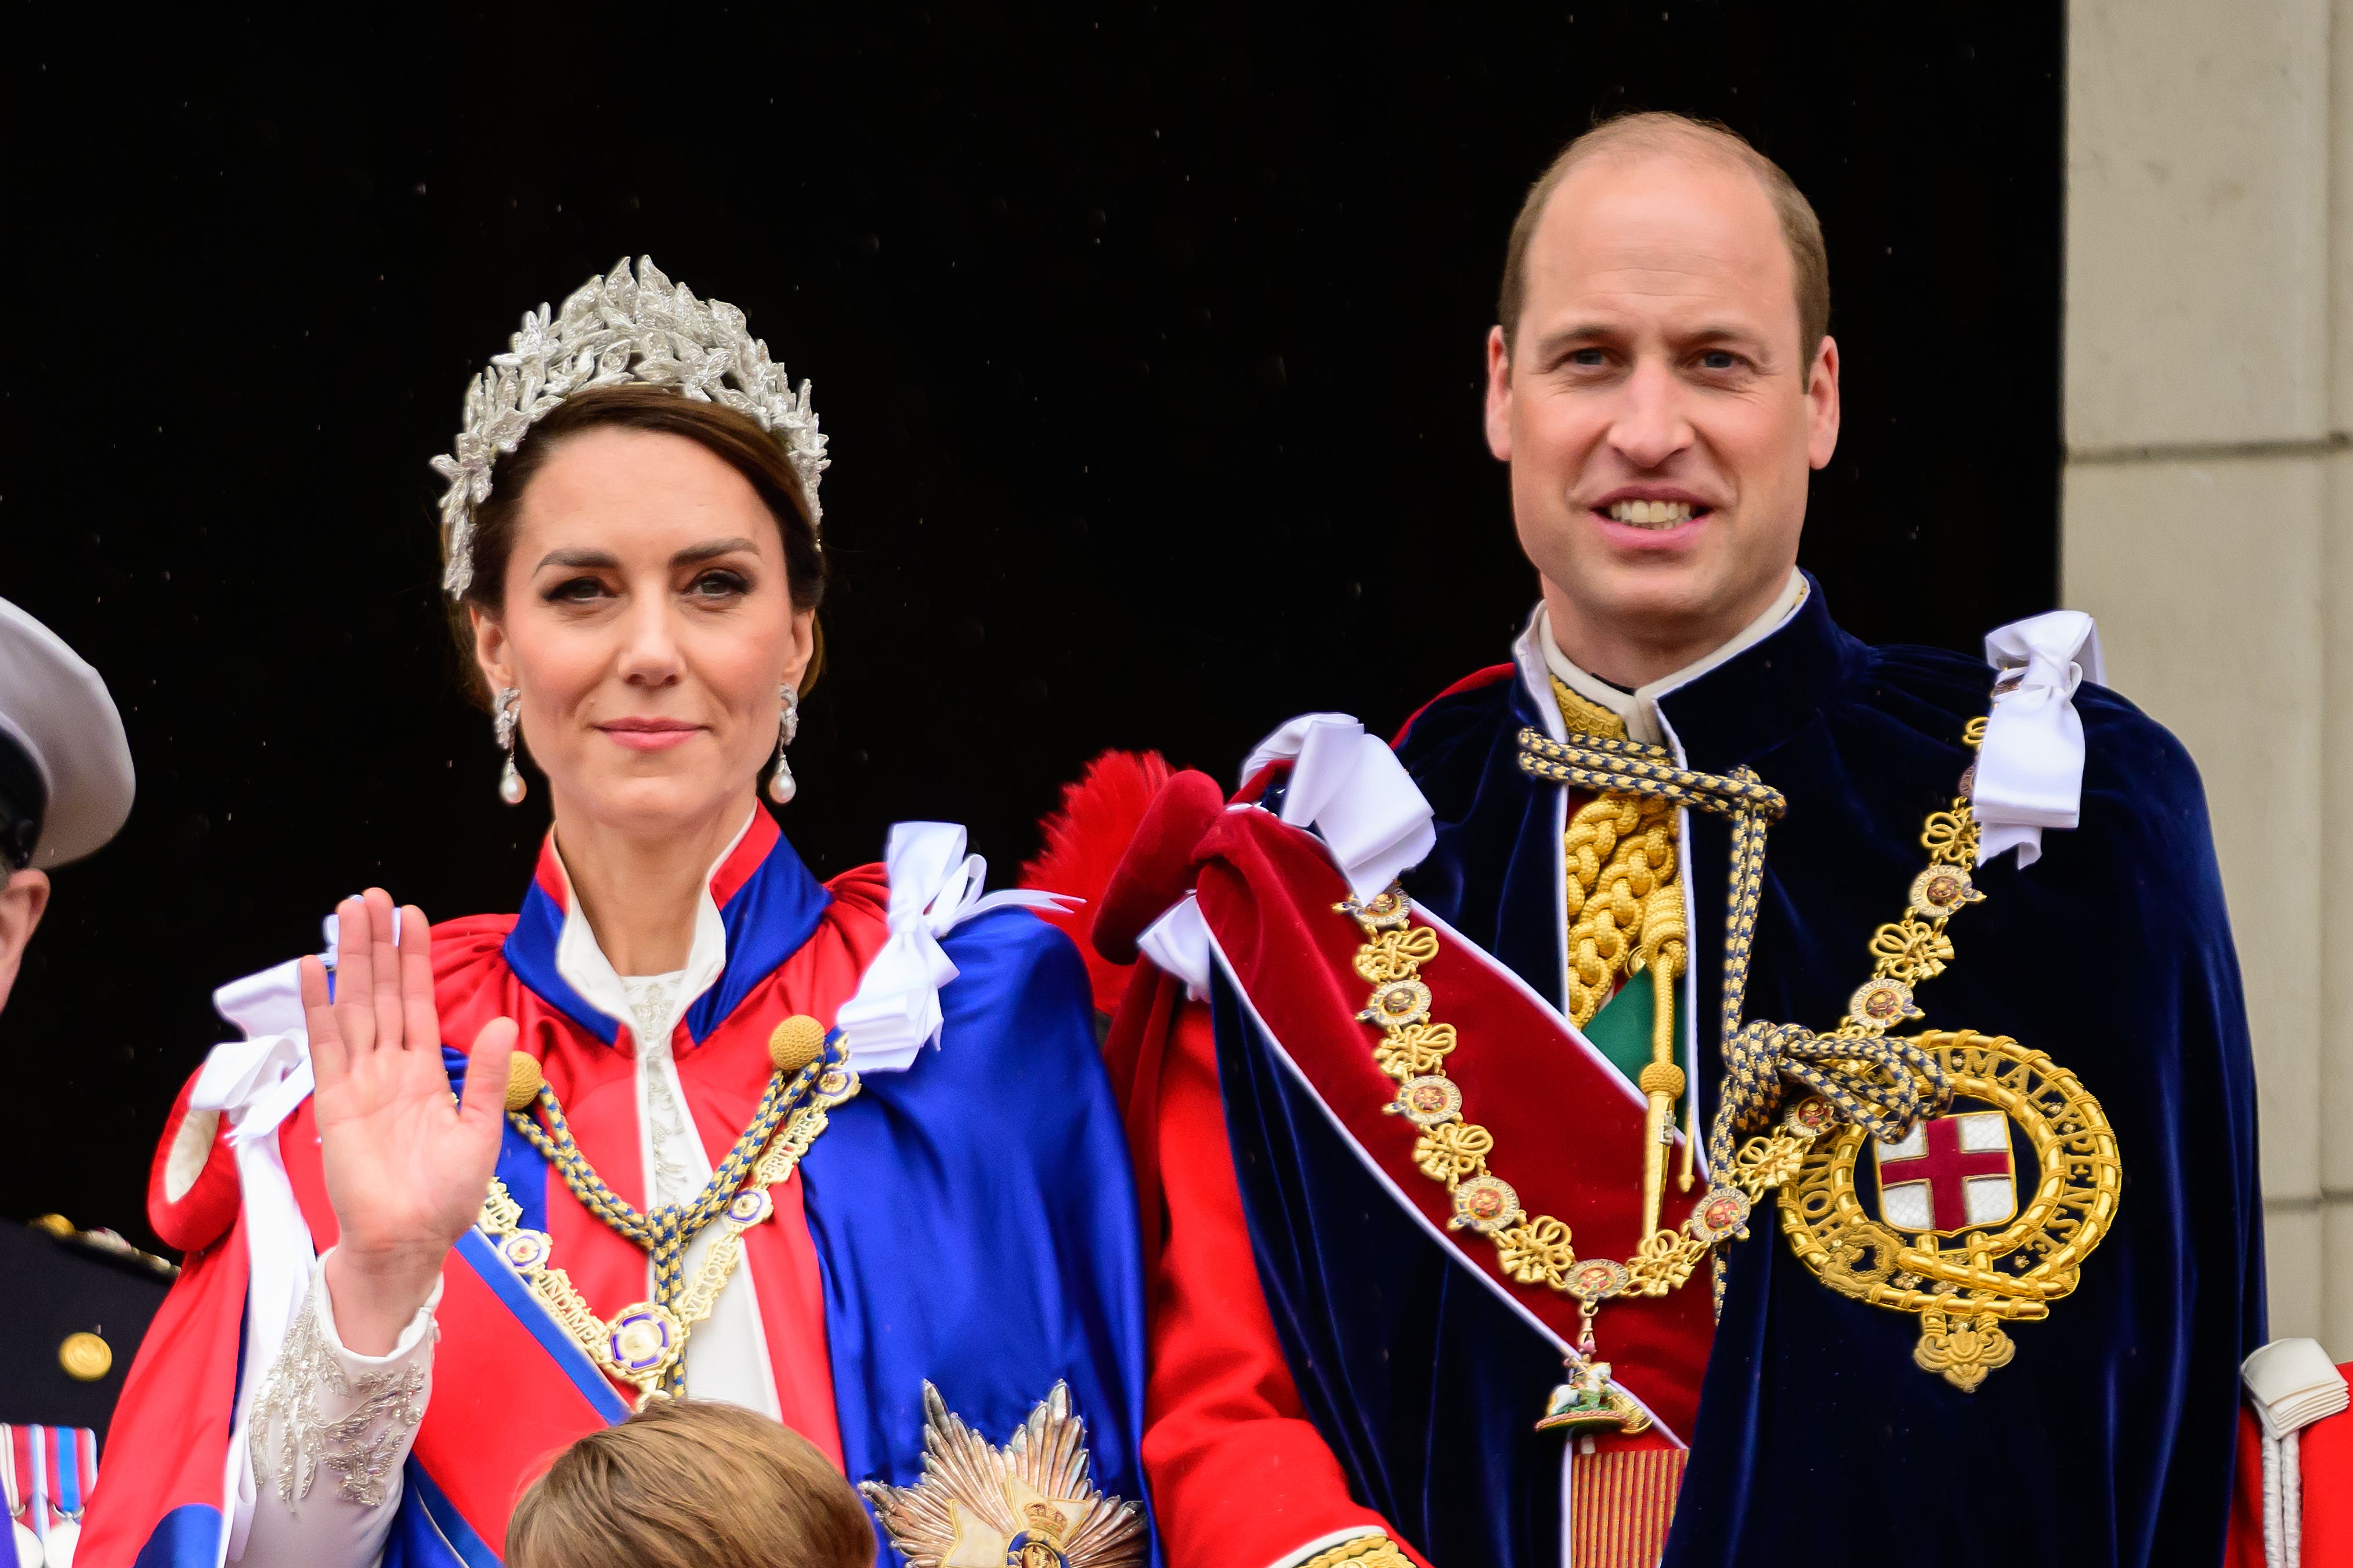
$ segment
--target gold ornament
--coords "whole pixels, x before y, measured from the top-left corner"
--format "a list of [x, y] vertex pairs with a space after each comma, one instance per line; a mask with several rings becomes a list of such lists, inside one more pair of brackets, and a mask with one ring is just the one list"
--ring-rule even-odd
[[[492, 1178], [477, 1226], [601, 1370], [638, 1388], [638, 1405], [684, 1391], [684, 1348], [694, 1326], [706, 1319], [744, 1254], [744, 1233], [775, 1213], [768, 1188], [787, 1180], [828, 1121], [828, 1111], [859, 1092], [858, 1075], [838, 1061], [811, 1060], [796, 1075], [774, 1074], [754, 1122], [729, 1152], [695, 1205], [670, 1205], [643, 1215], [618, 1199], [579, 1152], [553, 1091], [540, 1089], [549, 1126], [517, 1112], [509, 1119], [548, 1160], [581, 1205], [615, 1232], [646, 1248], [654, 1257], [657, 1300], [630, 1304], [607, 1321], [596, 1314], [563, 1268], [553, 1266], [550, 1237], [521, 1226], [522, 1210], [497, 1178]], [[723, 1232], [691, 1280], [683, 1275], [683, 1256], [696, 1235], [715, 1220]]]
[[796, 1014], [783, 1020], [772, 1033], [768, 1045], [768, 1050], [774, 1068], [780, 1072], [796, 1073], [817, 1058], [822, 1050], [827, 1031], [816, 1018], [805, 1014]]
[[1411, 1568], [1411, 1563], [1387, 1535], [1374, 1534], [1355, 1539], [1320, 1553], [1302, 1564], [1300, 1568]]
[[[2122, 1184], [2115, 1139], [2096, 1101], [2043, 1054], [1965, 1031], [1894, 1038], [1890, 1027], [1922, 1016], [1912, 988], [1943, 973], [1956, 954], [1945, 927], [1953, 914], [1983, 897], [1970, 880], [1981, 836], [1970, 805], [1971, 767], [1947, 807], [1928, 816], [1920, 838], [1930, 865], [1911, 881], [1905, 914], [1873, 933], [1873, 969], [1835, 1028], [1824, 1034], [1740, 1017], [1763, 883], [1765, 820], [1780, 813], [1779, 798], [1745, 768], [1719, 780], [1682, 770], [1668, 752], [1620, 741], [1556, 742], [1523, 729], [1519, 765], [1531, 776], [1577, 787], [1646, 794], [1734, 816], [1733, 892], [1725, 952], [1725, 1070], [1713, 1136], [1711, 1189], [1685, 1223], [1685, 1235], [1719, 1247], [1746, 1235], [1751, 1205], [1777, 1188], [1784, 1229], [1802, 1259], [1833, 1289], [1923, 1316], [1915, 1363], [1967, 1391], [2016, 1353], [2003, 1323], [2047, 1316], [2049, 1300], [2074, 1289], [2081, 1262], [2112, 1224]], [[2007, 1148], [1968, 1150], [1965, 1125], [1986, 1112], [1945, 1113], [1955, 1094], [1991, 1104], [2034, 1142], [2041, 1172], [2024, 1212], [1978, 1213], [1968, 1204], [1966, 1184], [1981, 1175], [2005, 1174], [2014, 1211], [2017, 1187]], [[1926, 1180], [1930, 1211], [1901, 1233], [1863, 1213], [1852, 1167], [1868, 1127], [1881, 1131], [1878, 1164], [1915, 1163], [1902, 1185]], [[1568, 1255], [1567, 1226], [1539, 1218], [1535, 1237], [1511, 1256], [1554, 1278]], [[1651, 1236], [1625, 1272], [1640, 1286], [1649, 1268], [1680, 1284], [1683, 1248], [1665, 1231]], [[1769, 1133], [1732, 1142], [1770, 1117], [1787, 1078], [1810, 1091]], [[1601, 1275], [1585, 1275], [1587, 1312], [1609, 1292]], [[1655, 1131], [1664, 1073], [1648, 1084]], [[1985, 720], [1966, 726], [1965, 742], [1981, 744]], [[1940, 1195], [1937, 1179], [1965, 1184]], [[1724, 1266], [1715, 1268], [1720, 1312]], [[1898, 1154], [1918, 1136], [1922, 1152]]]
[[923, 1479], [907, 1489], [869, 1480], [859, 1487], [910, 1568], [943, 1568], [943, 1564], [1003, 1564], [1009, 1568], [1142, 1568], [1148, 1548], [1139, 1507], [1097, 1491], [1090, 1480], [1083, 1422], [1073, 1413], [1067, 1385], [1059, 1382], [1002, 1448], [994, 1446], [946, 1409], [937, 1389], [927, 1381], [923, 1386], [925, 1415]]
[[79, 1331], [69, 1335], [62, 1342], [58, 1353], [59, 1364], [69, 1377], [80, 1382], [94, 1382], [104, 1378], [111, 1369], [113, 1359], [111, 1349], [103, 1339], [94, 1332]]
[[[1577, 1258], [1568, 1226], [1551, 1215], [1527, 1214], [1513, 1186], [1488, 1168], [1495, 1140], [1490, 1129], [1463, 1118], [1463, 1094], [1446, 1073], [1445, 1060], [1459, 1043], [1454, 1026], [1431, 1021], [1432, 994], [1419, 971], [1441, 951], [1436, 929], [1411, 923], [1411, 902], [1394, 886], [1371, 900], [1346, 900], [1333, 907], [1356, 920], [1365, 940], [1353, 963], [1358, 975], [1375, 987], [1358, 1020], [1381, 1026], [1384, 1036], [1373, 1047], [1374, 1062], [1400, 1086], [1388, 1110], [1419, 1128], [1411, 1157], [1424, 1174], [1447, 1185], [1452, 1207], [1446, 1226], [1485, 1235], [1497, 1248], [1499, 1266], [1509, 1278], [1572, 1296], [1580, 1305], [1579, 1364], [1599, 1365], [1606, 1386], [1608, 1363], [1592, 1363], [1594, 1318], [1602, 1301], [1621, 1294], [1663, 1295], [1685, 1281], [1714, 1239], [1713, 1231], [1657, 1229], [1654, 1212], [1663, 1162], [1655, 1144], [1646, 1164], [1646, 1189], [1651, 1210], [1647, 1237], [1629, 1262]], [[1629, 1397], [1584, 1397], [1575, 1421], [1556, 1411], [1546, 1418], [1551, 1426], [1593, 1425], [1612, 1410], [1621, 1415], [1620, 1430], [1638, 1431], [1650, 1420]], [[1682, 1071], [1670, 1061], [1655, 1060], [1644, 1068], [1642, 1087], [1651, 1097], [1650, 1126], [1653, 1139], [1661, 1135], [1662, 1100], [1681, 1092]], [[1678, 950], [1682, 932], [1679, 919], [1672, 927]]]
[[525, 1111], [536, 1099], [545, 1080], [540, 1062], [519, 1049], [511, 1055], [504, 1104], [510, 1114]]
[[[1962, 1030], [1926, 1033], [1914, 1040], [1943, 1066], [1957, 1097], [1988, 1104], [2026, 1134], [2039, 1166], [2031, 1198], [2005, 1223], [1938, 1227], [1933, 1207], [1919, 1230], [1899, 1230], [1889, 1223], [1883, 1189], [1879, 1218], [1872, 1218], [1861, 1202], [1854, 1168], [1867, 1136], [1862, 1128], [1842, 1125], [1811, 1140], [1778, 1195], [1781, 1226], [1798, 1257], [1831, 1289], [1878, 1306], [1922, 1316], [1922, 1338], [1914, 1356], [1918, 1364], [1967, 1392], [2011, 1359], [2015, 1349], [2001, 1324], [2048, 1317], [2049, 1304], [2077, 1288], [2082, 1263], [2113, 1226], [2124, 1181], [2116, 1139], [2101, 1106], [2072, 1073], [2012, 1039]], [[1947, 1121], [1988, 1114], [1970, 1110]]]

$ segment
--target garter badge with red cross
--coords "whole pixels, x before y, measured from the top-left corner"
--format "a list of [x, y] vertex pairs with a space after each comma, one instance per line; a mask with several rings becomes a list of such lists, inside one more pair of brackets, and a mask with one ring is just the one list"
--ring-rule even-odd
[[[1926, 1032], [1909, 1042], [1933, 1058], [1951, 1089], [1955, 1110], [1923, 1121], [1900, 1141], [1873, 1140], [1859, 1125], [1835, 1122], [1818, 1100], [1802, 1101], [1789, 1113], [1793, 1126], [1810, 1130], [1795, 1173], [1778, 1189], [1782, 1229], [1800, 1260], [1832, 1289], [1876, 1306], [1916, 1314], [1922, 1321], [1915, 1363], [1967, 1393], [2019, 1353], [2009, 1325], [2042, 1320], [2079, 1284], [2082, 1266], [2113, 1224], [2122, 1190], [2122, 1162], [2115, 1133], [2099, 1103], [2080, 1080], [2045, 1054], [2009, 1038], [1960, 1030]], [[1868, 1142], [1876, 1178], [1876, 1204], [1867, 1204], [1856, 1167]]]
[[1999, 1110], [1962, 1111], [1923, 1121], [1899, 1142], [1873, 1141], [1879, 1178], [1880, 1215], [1886, 1225], [1898, 1232], [1954, 1237], [1974, 1227], [2000, 1226], [2016, 1215], [2017, 1191], [2008, 1116]]

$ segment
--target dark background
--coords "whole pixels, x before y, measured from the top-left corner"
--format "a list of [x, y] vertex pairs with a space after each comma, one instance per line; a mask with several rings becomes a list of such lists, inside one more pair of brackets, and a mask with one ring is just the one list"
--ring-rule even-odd
[[2055, 591], [2063, 25], [2058, 5], [1804, 8], [1709, 3], [1224, 13], [1182, 7], [712, 6], [689, 3], [523, 19], [404, 7], [332, 34], [262, 16], [153, 21], [117, 7], [13, 6], [5, 42], [5, 293], [16, 321], [1, 360], [0, 591], [52, 626], [103, 671], [123, 711], [141, 775], [137, 809], [111, 847], [66, 872], [0, 1029], [0, 1063], [18, 1105], [0, 1150], [0, 1213], [57, 1211], [141, 1238], [149, 1152], [174, 1093], [216, 1037], [211, 986], [314, 947], [334, 899], [377, 879], [437, 916], [514, 908], [544, 817], [498, 803], [489, 722], [460, 696], [438, 606], [432, 454], [448, 449], [466, 380], [531, 307], [643, 250], [702, 295], [736, 302], [795, 376], [810, 375], [836, 465], [826, 479], [830, 670], [807, 706], [786, 829], [821, 875], [874, 858], [892, 819], [962, 819], [1004, 878], [1028, 852], [1059, 784], [1103, 746], [1148, 746], [1225, 775], [1254, 738], [1295, 710], [1342, 707], [1385, 731], [1447, 680], [1500, 658], [1535, 596], [1479, 425], [1481, 354], [1505, 234], [1525, 184], [1598, 110], [1657, 106], [1725, 117], [1785, 165], [1819, 207], [1830, 245], [1847, 411], [1837, 462], [1816, 479], [1804, 560], [1859, 635], [1968, 647], [1992, 624], [2049, 607]]

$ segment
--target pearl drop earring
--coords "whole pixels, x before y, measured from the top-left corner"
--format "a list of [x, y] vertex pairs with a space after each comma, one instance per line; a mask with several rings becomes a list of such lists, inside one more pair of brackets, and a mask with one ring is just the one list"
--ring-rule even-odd
[[519, 688], [510, 686], [499, 689], [494, 700], [494, 731], [497, 742], [506, 755], [498, 787], [500, 796], [509, 806], [519, 805], [527, 795], [527, 786], [516, 765], [514, 754], [521, 693]]
[[797, 729], [797, 691], [787, 682], [779, 687], [780, 713], [778, 743], [775, 768], [767, 787], [770, 798], [779, 805], [789, 803], [797, 794], [797, 786], [786, 759], [786, 749], [796, 737]]

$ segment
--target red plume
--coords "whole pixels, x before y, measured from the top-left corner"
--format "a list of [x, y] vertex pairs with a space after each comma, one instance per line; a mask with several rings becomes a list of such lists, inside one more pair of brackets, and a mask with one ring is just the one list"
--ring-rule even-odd
[[1139, 824], [1173, 770], [1159, 753], [1111, 751], [1093, 758], [1078, 781], [1064, 786], [1060, 805], [1041, 825], [1044, 846], [1039, 856], [1022, 868], [1022, 887], [1072, 895], [1088, 901], [1068, 913], [1039, 912], [1071, 936], [1085, 961], [1097, 1006], [1106, 1013], [1115, 1012], [1133, 970], [1133, 964], [1113, 964], [1097, 952], [1092, 939], [1093, 923], [1104, 892]]

